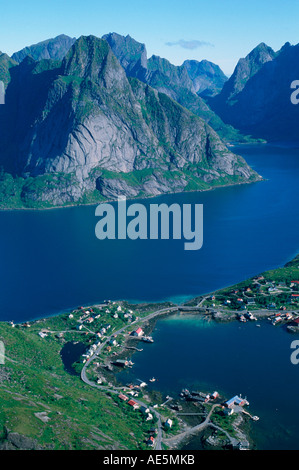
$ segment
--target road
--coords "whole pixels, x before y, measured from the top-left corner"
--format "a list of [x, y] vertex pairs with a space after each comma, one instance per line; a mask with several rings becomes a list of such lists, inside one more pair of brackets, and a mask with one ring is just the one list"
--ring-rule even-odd
[[[112, 336], [109, 336], [105, 341], [98, 346], [93, 355], [84, 365], [81, 372], [81, 377], [82, 381], [88, 385], [98, 389], [106, 392], [117, 393], [124, 388], [122, 387], [113, 387], [113, 388], [100, 385], [93, 382], [88, 379], [86, 373], [87, 368], [97, 357], [110, 340], [111, 340]], [[143, 318], [136, 320], [128, 325], [126, 325], [120, 329], [113, 333], [113, 337], [117, 336], [122, 333], [127, 329], [132, 327], [132, 325], [136, 323], [140, 324], [150, 320], [165, 313], [177, 311], [179, 307], [170, 307], [161, 309], [150, 314]], [[133, 400], [141, 406], [144, 406], [150, 409], [151, 412], [154, 413], [157, 418], [158, 422], [158, 433], [156, 439], [155, 450], [162, 450], [162, 422], [161, 415], [152, 407], [147, 404], [135, 399]]]
[[177, 444], [182, 440], [193, 434], [194, 434], [203, 430], [210, 424], [210, 418], [215, 408], [219, 406], [221, 406], [217, 404], [214, 404], [211, 409], [206, 418], [203, 422], [198, 425], [191, 428], [190, 428], [182, 433], [179, 434], [170, 438], [164, 440], [164, 444], [171, 446], [171, 447]]

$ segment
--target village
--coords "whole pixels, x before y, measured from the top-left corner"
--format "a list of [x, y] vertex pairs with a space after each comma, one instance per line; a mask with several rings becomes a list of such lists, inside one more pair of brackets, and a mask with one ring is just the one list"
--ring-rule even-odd
[[154, 390], [155, 377], [136, 378], [122, 386], [116, 379], [117, 371], [134, 367], [133, 356], [155, 342], [151, 334], [157, 319], [167, 315], [179, 314], [184, 315], [195, 314], [218, 321], [256, 322], [256, 326], [260, 326], [259, 321], [268, 321], [274, 326], [282, 326], [288, 333], [299, 333], [299, 281], [295, 280], [292, 272], [287, 275], [279, 273], [260, 275], [231, 287], [203, 296], [198, 297], [181, 305], [165, 302], [161, 304], [132, 304], [122, 301], [105, 301], [98, 305], [85, 307], [81, 306], [66, 314], [51, 318], [16, 325], [10, 321], [12, 327], [33, 328], [41, 339], [46, 341], [48, 337], [55, 338], [63, 344], [70, 345], [81, 344], [82, 348], [79, 357], [73, 357], [72, 369], [88, 385], [106, 393], [125, 414], [140, 417], [144, 431], [144, 440], [142, 445], [158, 450], [164, 448], [174, 448], [190, 435], [208, 428], [212, 430], [205, 439], [205, 445], [244, 449], [250, 448], [249, 440], [242, 430], [242, 422], [246, 419], [250, 421], [259, 421], [258, 417], [250, 414], [246, 409], [249, 405], [247, 398], [237, 394], [231, 398], [221, 397], [217, 391], [209, 392], [202, 390], [191, 391], [184, 389], [175, 397], [158, 398]]
[[261, 318], [267, 318], [274, 326], [278, 324], [285, 325], [287, 330], [294, 333], [299, 332], [299, 281], [293, 280], [286, 282], [267, 279], [262, 275], [240, 284], [237, 288], [223, 289], [206, 297], [201, 303], [202, 310], [216, 319], [231, 319], [231, 315], [242, 323], [249, 321], [256, 321]]
[[[155, 377], [150, 377], [145, 380], [137, 378], [125, 385], [119, 384], [115, 377], [118, 370], [134, 367], [131, 354], [142, 351], [142, 345], [154, 343], [150, 332], [157, 317], [177, 313], [178, 307], [172, 304], [160, 304], [157, 311], [145, 304], [141, 309], [124, 302], [114, 302], [108, 301], [92, 307], [80, 307], [67, 314], [57, 317], [53, 330], [49, 325], [53, 320], [47, 319], [47, 326], [37, 329], [46, 322], [40, 319], [32, 323], [28, 322], [20, 326], [27, 328], [35, 328], [42, 341], [54, 336], [65, 344], [75, 344], [82, 343], [85, 347], [80, 357], [75, 360], [73, 367], [85, 383], [107, 394], [124, 413], [140, 420], [144, 431], [144, 448], [162, 449], [175, 447], [193, 433], [210, 428], [214, 437], [207, 440], [206, 444], [215, 446], [215, 442], [222, 447], [246, 449], [250, 446], [247, 438], [237, 427], [232, 426], [229, 433], [221, 428], [227, 426], [226, 420], [230, 421], [241, 415], [254, 419], [243, 407], [249, 403], [236, 397], [230, 402], [219, 396], [218, 392], [208, 393], [199, 391], [191, 392], [185, 390], [175, 398], [169, 397], [158, 399], [154, 391]], [[223, 440], [214, 438], [219, 434]]]

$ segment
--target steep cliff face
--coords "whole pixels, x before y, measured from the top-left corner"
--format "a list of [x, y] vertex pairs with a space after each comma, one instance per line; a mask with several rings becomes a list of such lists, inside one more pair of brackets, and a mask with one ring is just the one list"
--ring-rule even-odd
[[151, 194], [184, 190], [192, 181], [192, 187], [205, 189], [212, 185], [251, 181], [258, 179], [258, 175], [250, 169], [244, 160], [230, 152], [211, 128], [202, 120], [165, 95], [136, 79], [128, 77], [106, 41], [90, 36], [79, 38], [61, 63], [49, 60], [37, 62], [28, 57], [16, 68], [7, 91], [7, 104], [0, 113], [4, 125], [1, 146], [2, 163], [9, 170], [26, 178], [47, 175], [64, 175], [63, 183], [60, 178], [61, 191], [52, 181], [43, 197], [55, 199], [55, 203], [80, 200], [86, 192], [97, 191], [105, 196]]
[[224, 121], [234, 126], [243, 132], [271, 141], [299, 141], [299, 136], [297, 124], [299, 116], [299, 108], [291, 103], [290, 97], [292, 92], [291, 87], [292, 81], [299, 79], [299, 45], [292, 47], [288, 42], [280, 51], [276, 52], [264, 44], [259, 45], [244, 59], [240, 60], [233, 75], [224, 86], [220, 94], [210, 100], [210, 104]]

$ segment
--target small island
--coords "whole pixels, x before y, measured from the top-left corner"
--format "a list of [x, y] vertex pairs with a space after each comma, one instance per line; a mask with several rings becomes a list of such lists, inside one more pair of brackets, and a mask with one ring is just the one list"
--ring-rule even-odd
[[202, 433], [203, 448], [221, 449], [226, 448], [245, 449], [254, 448], [247, 423], [258, 419], [250, 410], [247, 398], [239, 395], [228, 397], [221, 396], [217, 390], [177, 390], [177, 396], [162, 396], [154, 387], [155, 377], [148, 378], [152, 386], [147, 389], [147, 383], [139, 380], [123, 385], [117, 381], [116, 374], [122, 368], [134, 367], [134, 356], [145, 344], [154, 342], [152, 335], [157, 320], [167, 315], [199, 315], [217, 322], [238, 321], [245, 323], [267, 318], [274, 326], [282, 326], [291, 334], [299, 333], [299, 256], [281, 268], [268, 271], [236, 285], [195, 298], [181, 305], [168, 302], [153, 304], [131, 304], [125, 301], [108, 301], [92, 306], [81, 306], [65, 314], [18, 324], [7, 322], [0, 322], [0, 339], [5, 347], [5, 359], [0, 367], [0, 394], [2, 403], [1, 414], [0, 449], [13, 449], [134, 450], [154, 449], [159, 450], [184, 448], [184, 444], [194, 433]]

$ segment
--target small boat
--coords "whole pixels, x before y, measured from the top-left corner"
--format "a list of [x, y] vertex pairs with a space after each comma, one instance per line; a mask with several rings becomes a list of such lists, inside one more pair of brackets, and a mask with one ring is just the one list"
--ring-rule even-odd
[[259, 420], [259, 417], [258, 416], [254, 416], [253, 415], [252, 420], [257, 421]]
[[150, 382], [155, 382], [156, 380], [156, 378], [152, 377], [154, 378], [149, 379]]

